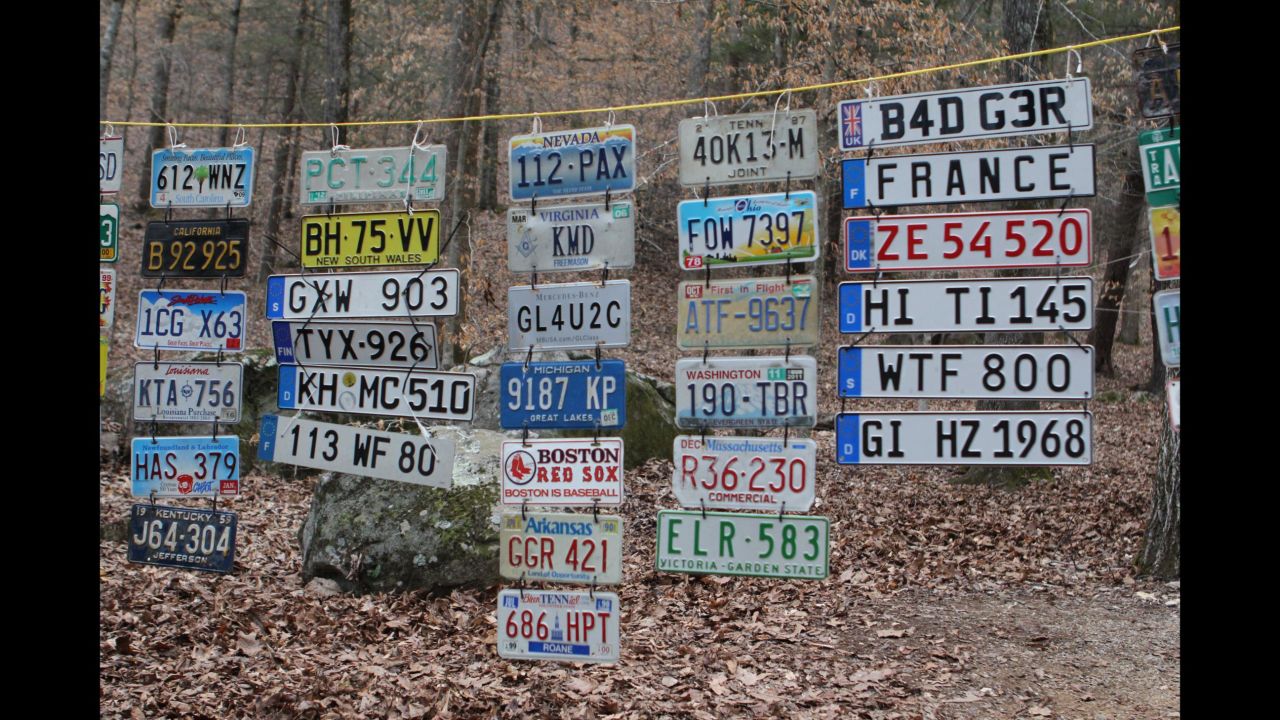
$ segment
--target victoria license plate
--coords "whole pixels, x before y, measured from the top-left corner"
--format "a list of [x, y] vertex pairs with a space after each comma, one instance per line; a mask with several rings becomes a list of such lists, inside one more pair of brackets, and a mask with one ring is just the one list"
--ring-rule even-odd
[[783, 512], [787, 509], [801, 512], [809, 510], [815, 498], [816, 442], [811, 439], [753, 437], [726, 437], [681, 435], [674, 439], [673, 487], [675, 496], [682, 507]]
[[348, 365], [373, 367], [433, 370], [438, 369], [438, 351], [435, 325], [431, 323], [342, 321], [273, 321], [272, 326], [277, 361], [281, 364], [314, 365]]
[[611, 585], [619, 584], [622, 579], [622, 518], [612, 515], [527, 512], [503, 515], [500, 536], [500, 577], [513, 580]]
[[596, 439], [547, 439], [504, 442], [502, 446], [503, 459], [502, 504], [513, 505], [530, 504], [547, 506], [618, 505], [623, 501], [623, 440], [617, 437], [600, 437]]
[[278, 408], [283, 409], [308, 410], [382, 416], [410, 417], [471, 422], [474, 416], [475, 374], [426, 371], [409, 371], [356, 367], [323, 367], [311, 368], [292, 365], [279, 366]]
[[1093, 327], [1093, 279], [1087, 276], [1066, 277], [951, 279], [880, 282], [844, 282], [839, 285], [839, 320], [841, 333], [890, 332], [898, 333], [1087, 330]]
[[810, 427], [816, 423], [817, 402], [816, 387], [816, 361], [812, 356], [792, 356], [788, 358], [781, 356], [689, 358], [678, 360], [676, 367], [676, 424], [682, 428], [733, 428]]
[[119, 205], [114, 203], [100, 203], [100, 262], [116, 263], [119, 259], [118, 236], [119, 232], [120, 212]]
[[508, 209], [507, 224], [508, 267], [512, 272], [569, 271], [603, 269], [625, 269], [634, 267], [635, 208], [633, 202], [628, 200], [569, 205], [546, 206], [533, 212], [523, 206]]
[[975, 411], [971, 412], [885, 412], [841, 413], [836, 416], [837, 461], [841, 464], [964, 465], [1089, 465], [1092, 461], [1092, 415], [1086, 411]]
[[390, 272], [363, 272], [332, 274], [275, 275], [268, 277], [266, 318], [293, 320], [367, 318], [395, 318], [456, 315], [458, 310], [459, 286], [459, 272], [456, 268], [436, 271]]
[[657, 521], [656, 570], [667, 572], [822, 580], [829, 574], [829, 522], [827, 518], [815, 516], [786, 516], [674, 510], [659, 510]]
[[619, 428], [626, 423], [626, 388], [625, 363], [621, 360], [603, 360], [598, 364], [594, 361], [503, 363], [500, 372], [500, 422], [503, 429], [564, 429]]
[[346, 268], [372, 266], [414, 265], [434, 263], [438, 259], [440, 212], [434, 208], [412, 212], [380, 212], [306, 216], [302, 218], [301, 261], [304, 268]]
[[134, 345], [139, 348], [165, 350], [223, 350], [227, 352], [242, 352], [245, 332], [245, 293], [240, 291], [167, 290], [142, 290], [139, 294], [138, 312]]
[[500, 657], [511, 659], [551, 660], [573, 662], [614, 663], [619, 659], [619, 626], [620, 608], [618, 596], [611, 592], [509, 589], [500, 591], [498, 598], [498, 617], [497, 642]]
[[617, 194], [633, 190], [636, 183], [636, 133], [634, 125], [625, 124], [612, 126], [513, 136], [509, 142], [509, 188], [512, 201], [603, 194], [607, 191]]
[[133, 419], [160, 422], [222, 423], [233, 424], [239, 422], [241, 412], [243, 367], [240, 363], [144, 361], [135, 363]]
[[244, 276], [247, 259], [250, 221], [242, 217], [217, 220], [155, 221], [148, 223], [144, 238], [141, 275], [145, 277], [184, 277], [213, 278], [224, 276], [239, 277]]
[[255, 174], [254, 169], [255, 153], [251, 146], [234, 148], [183, 149], [167, 148], [154, 151], [152, 157], [150, 203], [153, 208], [192, 207], [244, 208], [251, 204]]
[[136, 504], [131, 507], [129, 533], [128, 562], [222, 573], [231, 573], [234, 562], [237, 520], [236, 513], [232, 512], [143, 504]]
[[100, 331], [108, 330], [113, 326], [116, 302], [116, 295], [115, 270], [105, 268], [100, 270]]
[[416, 145], [399, 147], [306, 151], [302, 153], [300, 172], [300, 205], [311, 205], [400, 202], [406, 199], [421, 201], [438, 201], [444, 197], [447, 160], [447, 151], [445, 145]]
[[508, 346], [511, 351], [561, 349], [626, 347], [630, 341], [631, 311], [631, 286], [629, 280], [611, 280], [604, 283], [584, 282], [533, 286], [515, 286], [508, 289]]
[[1019, 399], [1088, 400], [1094, 395], [1093, 346], [1064, 345], [964, 346], [920, 345], [916, 346], [864, 346], [840, 347], [838, 357], [839, 391], [840, 397]]
[[443, 437], [429, 438], [423, 436], [336, 424], [299, 418], [266, 414], [261, 417], [258, 458], [268, 462], [284, 463], [326, 471], [448, 489], [452, 486], [452, 473], [455, 455], [455, 445], [452, 439]]
[[707, 267], [742, 266], [815, 261], [820, 255], [816, 194], [812, 191], [790, 192], [684, 201], [678, 204], [678, 239], [681, 267], [686, 270], [700, 270]]
[[685, 187], [807, 179], [818, 175], [817, 116], [815, 109], [793, 111], [752, 113], [685, 119], [679, 123], [680, 181]]
[[100, 194], [107, 194], [118, 193], [121, 187], [123, 160], [123, 137], [100, 137], [100, 154], [99, 158], [100, 180]]
[[706, 348], [808, 346], [817, 344], [819, 324], [817, 286], [812, 275], [798, 275], [789, 279], [782, 277], [680, 282], [678, 290], [677, 346], [682, 349], [702, 349]]
[[207, 497], [234, 496], [239, 494], [239, 438], [233, 434], [217, 436], [135, 437], [132, 441], [132, 494], [136, 497], [148, 497], [153, 491], [157, 497]]

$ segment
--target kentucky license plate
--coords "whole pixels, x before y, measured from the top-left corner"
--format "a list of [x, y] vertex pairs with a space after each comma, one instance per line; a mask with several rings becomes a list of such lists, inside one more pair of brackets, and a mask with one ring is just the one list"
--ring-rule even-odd
[[239, 494], [239, 438], [233, 434], [217, 436], [135, 437], [132, 441], [132, 494], [136, 497], [147, 497], [154, 491], [157, 497], [207, 497], [234, 496]]
[[568, 429], [619, 428], [626, 423], [626, 388], [625, 363], [620, 360], [602, 360], [599, 365], [594, 361], [503, 363], [500, 372], [500, 422], [503, 429]]
[[444, 197], [447, 160], [447, 151], [444, 145], [417, 145], [399, 147], [306, 151], [302, 153], [301, 166], [300, 205], [312, 205], [399, 202], [404, 200], [437, 201]]
[[244, 292], [234, 291], [171, 290], [167, 291], [143, 290], [139, 293], [138, 313], [134, 345], [139, 348], [166, 350], [223, 350], [229, 352], [241, 352], [243, 348], [246, 297]]
[[572, 205], [546, 206], [535, 213], [524, 207], [513, 207], [508, 210], [507, 229], [508, 267], [513, 272], [544, 272], [590, 270], [606, 268], [625, 269], [634, 267], [635, 208], [631, 201], [612, 201], [607, 207], [604, 202]]
[[526, 590], [510, 589], [500, 591], [498, 598], [498, 617], [497, 642], [500, 657], [511, 659], [549, 660], [572, 662], [614, 663], [618, 661], [620, 636], [619, 628], [620, 606], [616, 593], [557, 590]]
[[709, 267], [758, 265], [815, 261], [820, 255], [816, 194], [812, 191], [796, 191], [789, 194], [780, 193], [684, 201], [678, 204], [678, 239], [681, 267], [686, 270], [698, 270]]
[[319, 321], [303, 322], [274, 321], [272, 325], [277, 362], [283, 364], [335, 366], [350, 365], [390, 368], [434, 370], [438, 368], [438, 350], [435, 324], [427, 322], [411, 323], [407, 322]]
[[206, 278], [226, 276], [239, 277], [244, 276], [248, 250], [250, 220], [242, 218], [156, 222], [149, 222], [144, 237], [141, 276], [146, 277], [191, 277]]
[[425, 272], [363, 272], [332, 274], [275, 275], [268, 277], [266, 318], [293, 320], [367, 318], [395, 318], [456, 315], [458, 310], [459, 286], [459, 271], [454, 269]]
[[436, 209], [417, 210], [411, 215], [407, 212], [360, 213], [306, 216], [302, 218], [301, 261], [303, 268], [340, 268], [427, 264], [436, 262], [439, 255], [439, 235], [440, 213]]
[[1092, 461], [1092, 415], [1086, 411], [976, 411], [972, 412], [839, 413], [836, 418], [837, 461], [841, 464], [969, 465], [1089, 465]]
[[514, 580], [609, 585], [620, 584], [622, 577], [622, 520], [619, 516], [578, 513], [527, 513], [503, 515], [500, 537], [500, 577]]
[[118, 193], [121, 186], [123, 159], [123, 136], [119, 137], [104, 137], [100, 138], [99, 168], [100, 172], [100, 194], [106, 194]]
[[1069, 277], [954, 279], [877, 282], [842, 282], [839, 287], [839, 321], [841, 333], [893, 332], [897, 333], [1087, 330], [1093, 327], [1093, 279], [1087, 276]]
[[838, 354], [839, 392], [840, 397], [1019, 399], [1089, 400], [1094, 394], [1093, 347], [1067, 345], [963, 346], [865, 346], [841, 347]]
[[806, 516], [787, 516], [670, 510], [659, 510], [657, 521], [656, 570], [668, 572], [822, 580], [829, 574], [829, 521], [826, 517]]
[[130, 514], [128, 562], [224, 573], [230, 573], [234, 563], [237, 517], [233, 512], [206, 510], [145, 504], [134, 504]]
[[751, 113], [686, 119], [679, 123], [680, 182], [685, 187], [806, 179], [818, 175], [817, 118], [815, 109], [793, 111]]
[[233, 424], [240, 421], [243, 387], [243, 366], [239, 363], [145, 361], [135, 363], [133, 419], [160, 422], [224, 423]]
[[183, 207], [221, 207], [236, 208], [247, 207], [251, 204], [254, 179], [254, 149], [248, 146], [236, 148], [182, 149], [167, 148], [154, 151], [152, 157], [150, 203], [153, 208]]
[[119, 204], [111, 203], [100, 203], [100, 262], [116, 263], [119, 258], [118, 236], [119, 232], [120, 212]]
[[673, 452], [673, 491], [680, 505], [687, 508], [709, 508], [782, 512], [788, 509], [801, 512], [809, 510], [815, 498], [816, 442], [810, 439], [751, 437], [727, 437], [680, 435], [675, 438]]
[[474, 415], [475, 375], [467, 373], [389, 370], [355, 367], [329, 367], [309, 368], [291, 365], [279, 366], [278, 408], [283, 409], [308, 410], [369, 415], [464, 421], [470, 422]]
[[634, 125], [625, 124], [612, 126], [513, 136], [509, 142], [509, 188], [512, 201], [603, 194], [608, 190], [617, 195], [634, 189], [636, 181], [635, 166], [636, 131]]
[[322, 422], [300, 418], [268, 414], [261, 417], [258, 458], [268, 462], [284, 463], [326, 471], [448, 489], [452, 486], [452, 473], [455, 455], [455, 445], [452, 439], [441, 437], [435, 438]]
[[562, 349], [575, 349], [626, 347], [630, 341], [631, 309], [630, 280], [612, 280], [604, 283], [583, 282], [533, 286], [515, 286], [508, 289], [508, 338], [510, 351]]
[[108, 330], [113, 326], [116, 301], [116, 294], [115, 271], [111, 269], [100, 269], [100, 331]]
[[503, 460], [502, 503], [510, 505], [532, 504], [545, 506], [618, 505], [623, 501], [623, 440], [617, 437], [601, 437], [596, 439], [548, 439], [504, 442], [502, 446]]
[[816, 422], [817, 401], [816, 388], [816, 361], [813, 357], [793, 355], [788, 359], [783, 356], [689, 358], [677, 360], [675, 380], [676, 406], [676, 425], [681, 428], [735, 428], [812, 427]]
[[817, 286], [812, 275], [797, 275], [788, 280], [784, 277], [681, 282], [678, 289], [677, 347], [684, 349], [739, 347], [755, 347], [808, 346], [817, 344], [819, 323]]

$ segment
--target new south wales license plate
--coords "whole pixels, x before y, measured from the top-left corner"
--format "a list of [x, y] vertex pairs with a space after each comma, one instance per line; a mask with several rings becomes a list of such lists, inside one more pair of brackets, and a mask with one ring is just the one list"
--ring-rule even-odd
[[783, 277], [681, 282], [678, 289], [677, 346], [682, 349], [697, 350], [708, 348], [810, 346], [818, 342], [819, 313], [816, 283], [812, 275], [799, 275], [788, 279]]

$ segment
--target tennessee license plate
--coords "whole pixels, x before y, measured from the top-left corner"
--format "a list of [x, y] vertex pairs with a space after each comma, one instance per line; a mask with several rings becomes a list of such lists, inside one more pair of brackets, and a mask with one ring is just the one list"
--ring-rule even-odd
[[120, 210], [118, 205], [114, 203], [100, 203], [100, 262], [116, 263], [119, 258], [118, 242]]
[[526, 590], [508, 589], [499, 592], [497, 640], [500, 657], [512, 659], [550, 660], [572, 662], [613, 663], [619, 659], [619, 599], [615, 593], [556, 590]]
[[134, 345], [139, 348], [166, 350], [223, 350], [227, 352], [241, 352], [243, 348], [246, 296], [242, 291], [171, 290], [167, 291], [143, 290], [139, 294], [138, 312]]
[[435, 325], [431, 323], [340, 321], [274, 321], [272, 327], [277, 361], [281, 364], [314, 365], [352, 365], [391, 368], [434, 370], [438, 368], [438, 351]]
[[135, 363], [133, 419], [160, 422], [224, 423], [233, 424], [240, 421], [243, 387], [243, 366], [239, 363], [145, 361]]
[[562, 429], [619, 428], [626, 423], [626, 390], [625, 363], [620, 360], [602, 360], [598, 367], [595, 361], [504, 363], [500, 371], [500, 422], [503, 429]]
[[152, 158], [150, 205], [155, 208], [182, 207], [217, 207], [242, 208], [251, 205], [254, 179], [254, 149], [248, 146], [237, 148], [178, 149], [168, 148], [153, 151]]
[[434, 209], [414, 211], [412, 215], [407, 212], [385, 212], [306, 216], [301, 219], [301, 266], [311, 268], [346, 268], [372, 266], [414, 265], [434, 263], [438, 259], [440, 212]]
[[503, 462], [502, 503], [510, 505], [532, 504], [548, 506], [619, 505], [623, 500], [623, 440], [616, 437], [601, 437], [597, 439], [552, 439], [503, 442]]
[[533, 286], [515, 286], [508, 289], [508, 346], [511, 351], [523, 351], [532, 347], [538, 350], [626, 347], [630, 340], [631, 309], [630, 280], [612, 280], [604, 283], [583, 282]]
[[234, 563], [237, 517], [235, 513], [230, 512], [144, 504], [134, 504], [130, 514], [128, 561], [134, 563], [225, 573], [231, 572]]
[[303, 151], [301, 162], [300, 205], [400, 202], [407, 198], [412, 201], [438, 201], [444, 197], [447, 160], [447, 151], [445, 145], [416, 145], [399, 147]]
[[813, 516], [786, 516], [674, 510], [659, 510], [657, 521], [656, 570], [669, 572], [820, 580], [827, 577], [829, 570], [828, 518]]
[[816, 441], [809, 439], [791, 439], [756, 437], [725, 437], [681, 435], [674, 439], [673, 491], [680, 505], [687, 508], [713, 508], [737, 510], [808, 511], [815, 497]]
[[788, 359], [783, 356], [690, 358], [678, 360], [676, 367], [676, 425], [681, 428], [733, 428], [812, 427], [816, 422], [817, 401], [816, 390], [816, 361], [812, 356], [792, 356]]
[[608, 190], [617, 195], [634, 189], [636, 181], [635, 166], [636, 127], [625, 124], [612, 126], [513, 136], [509, 142], [509, 190], [513, 201], [547, 198], [603, 194]]
[[111, 328], [114, 321], [116, 294], [115, 271], [111, 269], [100, 269], [100, 331], [105, 331]]
[[503, 515], [500, 536], [500, 577], [513, 580], [611, 585], [620, 584], [622, 577], [622, 520], [619, 516], [578, 513], [527, 513]]
[[748, 347], [811, 346], [818, 342], [819, 315], [814, 278], [810, 275], [797, 275], [788, 280], [783, 277], [681, 282], [678, 289], [677, 346], [682, 349]]
[[815, 261], [820, 255], [816, 194], [812, 191], [794, 191], [789, 194], [780, 193], [683, 201], [678, 206], [678, 239], [681, 267], [686, 270], [700, 270], [706, 267], [741, 266]]
[[464, 421], [470, 422], [474, 415], [475, 375], [467, 373], [389, 370], [357, 367], [327, 367], [309, 368], [291, 365], [279, 366], [278, 408], [283, 409], [308, 410], [369, 415]]
[[966, 346], [865, 346], [841, 347], [838, 355], [839, 391], [840, 397], [937, 398], [1087, 400], [1094, 395], [1093, 347], [1067, 345]]
[[456, 315], [458, 310], [459, 284], [459, 271], [454, 269], [425, 272], [361, 272], [334, 274], [275, 275], [268, 277], [266, 318], [293, 320], [367, 318], [395, 318]]
[[1093, 327], [1093, 279], [1087, 276], [1073, 277], [954, 279], [877, 282], [844, 282], [839, 285], [839, 320], [841, 333], [894, 332], [898, 333], [1087, 330]]
[[793, 111], [751, 113], [686, 119], [679, 123], [680, 182], [685, 187], [807, 179], [818, 175], [817, 116], [815, 109]]
[[136, 497], [147, 497], [154, 491], [157, 497], [207, 497], [234, 496], [239, 494], [239, 438], [233, 434], [217, 436], [135, 437], [132, 441], [132, 494]]
[[119, 193], [121, 185], [123, 161], [123, 137], [101, 137], [100, 142], [99, 169], [100, 173], [100, 194], [106, 194]]
[[836, 418], [837, 461], [841, 464], [967, 465], [1089, 465], [1092, 461], [1092, 414], [1080, 411], [976, 411], [972, 412], [839, 413]]
[[543, 272], [603, 269], [625, 269], [634, 267], [635, 208], [633, 202], [629, 201], [612, 201], [607, 207], [604, 202], [570, 205], [547, 206], [534, 213], [524, 207], [513, 207], [508, 210], [507, 225], [508, 268], [514, 272]]
[[248, 244], [250, 221], [242, 217], [218, 220], [156, 221], [148, 223], [144, 238], [141, 276], [146, 277], [192, 277], [205, 278], [226, 276], [239, 277], [244, 276]]
[[268, 414], [261, 417], [258, 458], [265, 461], [289, 464], [331, 472], [396, 481], [447, 489], [451, 487], [455, 452], [454, 440], [445, 437], [427, 438], [419, 435], [391, 432]]

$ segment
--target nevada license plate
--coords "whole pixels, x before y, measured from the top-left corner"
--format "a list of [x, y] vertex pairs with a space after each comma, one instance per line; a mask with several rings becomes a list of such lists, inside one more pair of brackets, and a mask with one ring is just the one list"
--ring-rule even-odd
[[238, 423], [241, 415], [243, 366], [239, 363], [145, 361], [135, 363], [135, 371], [133, 419], [160, 422], [224, 423], [231, 424]]
[[535, 213], [524, 207], [513, 207], [508, 210], [507, 228], [508, 268], [514, 272], [538, 272], [591, 270], [604, 268], [625, 269], [634, 267], [635, 208], [631, 201], [613, 201], [608, 206], [604, 202], [543, 207]]
[[123, 158], [123, 137], [101, 137], [100, 144], [99, 167], [100, 171], [100, 194], [110, 194], [119, 192], [121, 185]]
[[815, 516], [785, 516], [673, 510], [659, 510], [657, 521], [656, 570], [668, 572], [822, 580], [828, 576], [829, 568], [828, 518]]
[[100, 262], [116, 263], [119, 259], [118, 240], [120, 209], [116, 203], [100, 203]]
[[500, 372], [500, 422], [503, 429], [566, 429], [617, 428], [624, 426], [626, 421], [626, 388], [625, 363], [621, 360], [603, 360], [598, 364], [594, 361], [503, 363]]
[[437, 201], [444, 197], [447, 160], [447, 151], [445, 145], [416, 145], [400, 147], [306, 151], [302, 153], [301, 166], [300, 205], [312, 205], [399, 202], [404, 200]]
[[417, 210], [411, 215], [407, 212], [360, 213], [306, 216], [302, 218], [301, 261], [303, 268], [340, 268], [429, 264], [437, 261], [439, 253], [439, 232], [440, 214], [437, 209]]
[[837, 461], [841, 464], [967, 465], [1089, 465], [1092, 461], [1092, 415], [1086, 411], [974, 411], [970, 412], [885, 412], [841, 413], [836, 416]]
[[500, 577], [514, 580], [611, 585], [620, 584], [622, 577], [622, 518], [611, 515], [527, 512], [522, 514], [503, 514], [500, 538]]
[[807, 179], [818, 175], [817, 117], [815, 109], [793, 111], [751, 113], [686, 119], [679, 123], [680, 181], [683, 186], [697, 186]]
[[538, 590], [508, 589], [499, 592], [497, 642], [500, 657], [511, 659], [551, 660], [573, 662], [613, 663], [618, 661], [620, 636], [619, 627], [620, 605], [616, 593], [557, 590]]
[[512, 201], [601, 194], [607, 191], [617, 194], [633, 190], [636, 182], [635, 165], [635, 126], [627, 124], [612, 126], [512, 136], [509, 143], [509, 188]]
[[812, 191], [796, 191], [789, 194], [780, 193], [684, 201], [678, 204], [678, 239], [681, 267], [686, 270], [698, 270], [709, 267], [758, 265], [815, 261], [820, 255], [816, 194]]
[[100, 269], [100, 331], [108, 331], [112, 326], [114, 321], [116, 293], [115, 271], [111, 269]]
[[326, 471], [448, 489], [452, 486], [452, 473], [455, 455], [455, 441], [445, 437], [430, 438], [414, 435], [266, 414], [261, 417], [258, 458], [268, 462], [284, 463]]
[[134, 504], [130, 516], [128, 562], [222, 573], [230, 573], [234, 563], [237, 517], [233, 512], [194, 509], [146, 504]]
[[816, 390], [816, 361], [813, 357], [792, 355], [789, 359], [781, 356], [688, 358], [678, 360], [676, 367], [676, 423], [679, 428], [731, 428], [812, 427], [816, 422], [817, 401]]
[[595, 439], [548, 439], [503, 442], [503, 459], [502, 504], [519, 505], [527, 502], [534, 505], [566, 506], [595, 505], [620, 505], [624, 497], [623, 474], [623, 440], [617, 437], [602, 437]]
[[340, 321], [274, 321], [272, 327], [277, 361], [281, 364], [314, 365], [350, 365], [392, 368], [434, 370], [438, 368], [438, 353], [436, 327], [432, 323]]
[[954, 279], [877, 282], [844, 282], [839, 285], [840, 333], [893, 332], [899, 333], [1086, 330], [1093, 327], [1093, 279], [1087, 276], [1069, 277]]
[[508, 289], [508, 346], [511, 351], [561, 349], [626, 347], [630, 340], [631, 309], [630, 280], [611, 280], [604, 283], [582, 282], [533, 286], [515, 286]]
[[704, 437], [680, 434], [674, 441], [673, 487], [675, 496], [682, 507], [783, 512], [787, 509], [801, 512], [809, 510], [815, 498], [816, 444], [813, 439], [789, 439], [758, 437]]
[[283, 409], [309, 410], [369, 415], [464, 421], [470, 422], [474, 415], [475, 375], [469, 373], [387, 370], [357, 367], [324, 367], [312, 368], [290, 365], [279, 366], [278, 408]]
[[1088, 400], [1094, 394], [1093, 347], [1063, 345], [964, 346], [921, 345], [917, 346], [875, 346], [841, 347], [838, 354], [839, 392], [840, 397], [1019, 399]]
[[809, 346], [817, 344], [819, 324], [816, 284], [812, 275], [798, 275], [788, 279], [783, 277], [681, 282], [678, 289], [677, 346], [682, 349], [741, 347]]
[[456, 315], [458, 310], [459, 286], [459, 271], [454, 269], [424, 272], [364, 272], [333, 274], [275, 275], [268, 277], [266, 318], [293, 320], [367, 318], [394, 318]]
[[234, 496], [239, 494], [239, 438], [233, 434], [217, 436], [138, 437], [132, 438], [132, 494], [136, 497], [147, 497], [154, 491], [157, 497], [207, 497]]
[[139, 348], [165, 350], [223, 350], [229, 352], [241, 352], [243, 348], [246, 297], [244, 292], [232, 291], [172, 290], [168, 291], [142, 290], [139, 294], [138, 312], [134, 345]]
[[181, 149], [167, 148], [154, 151], [152, 157], [150, 203], [153, 208], [183, 207], [219, 207], [236, 208], [247, 207], [251, 204], [254, 179], [254, 148], [246, 146], [237, 148]]
[[1167, 367], [1180, 367], [1180, 289], [1159, 291], [1152, 297], [1155, 309], [1158, 341], [1163, 361]]
[[144, 238], [141, 276], [146, 277], [192, 277], [205, 278], [226, 276], [242, 277], [245, 271], [250, 221], [242, 217], [217, 220], [155, 221], [148, 223]]

